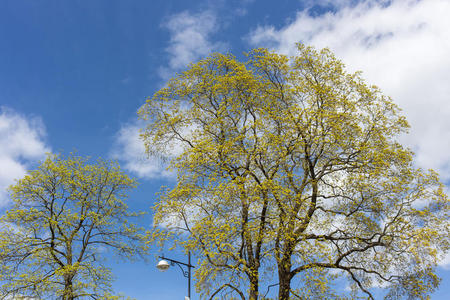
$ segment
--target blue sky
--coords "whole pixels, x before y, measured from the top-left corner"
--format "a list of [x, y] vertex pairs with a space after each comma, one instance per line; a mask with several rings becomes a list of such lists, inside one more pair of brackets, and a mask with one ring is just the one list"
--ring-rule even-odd
[[[137, 131], [140, 125], [136, 119], [136, 110], [176, 72], [184, 69], [189, 62], [195, 61], [215, 51], [231, 52], [237, 56], [255, 47], [264, 46], [286, 54], [294, 54], [295, 43], [299, 41], [319, 47], [330, 47], [351, 71], [362, 70], [367, 81], [378, 86], [398, 103], [412, 125], [410, 135], [401, 138], [403, 143], [415, 150], [417, 166], [438, 170], [444, 182], [450, 187], [450, 86], [448, 82], [450, 74], [450, 2], [446, 0], [338, 1], [329, 0], [227, 1], [125, 1], [103, 0], [91, 1], [1, 0], [0, 8], [0, 210], [7, 208], [10, 202], [5, 189], [49, 152], [69, 153], [75, 149], [79, 155], [118, 159], [126, 170], [139, 178], [140, 185], [130, 198], [130, 208], [147, 210], [155, 200], [160, 186], [174, 184], [173, 174], [166, 172], [163, 164], [154, 158], [146, 159]], [[117, 279], [114, 285], [115, 289], [137, 299], [182, 299], [186, 289], [186, 281], [178, 270], [158, 273], [152, 257], [149, 264], [110, 262]], [[431, 299], [445, 299], [446, 292], [450, 294], [450, 255], [442, 261], [439, 271], [443, 278], [441, 289]], [[165, 251], [166, 256], [183, 259], [179, 251]], [[151, 214], [143, 223], [150, 224]]]

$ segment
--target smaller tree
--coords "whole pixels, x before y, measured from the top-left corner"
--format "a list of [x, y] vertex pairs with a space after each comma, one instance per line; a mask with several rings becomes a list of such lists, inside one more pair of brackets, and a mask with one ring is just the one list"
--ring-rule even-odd
[[112, 294], [111, 285], [112, 273], [102, 262], [102, 254], [109, 249], [114, 249], [123, 258], [132, 258], [143, 253], [144, 230], [129, 222], [129, 217], [139, 217], [144, 212], [130, 213], [125, 202], [128, 191], [136, 186], [136, 181], [121, 171], [117, 163], [99, 160], [96, 164], [89, 164], [87, 159], [73, 156], [66, 158], [56, 155], [49, 155], [37, 170], [29, 171], [27, 175], [10, 188], [14, 206], [0, 218], [0, 299], [21, 296], [42, 298], [77, 299], [117, 299]]

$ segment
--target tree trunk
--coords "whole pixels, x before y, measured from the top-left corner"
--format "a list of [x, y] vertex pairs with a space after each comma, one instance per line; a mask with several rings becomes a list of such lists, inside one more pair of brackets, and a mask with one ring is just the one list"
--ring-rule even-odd
[[257, 271], [255, 275], [250, 278], [250, 289], [249, 300], [258, 300], [259, 293], [258, 288], [259, 290], [258, 272]]
[[279, 294], [278, 299], [282, 300], [286, 300], [289, 299], [290, 293], [290, 280], [288, 279], [286, 280], [280, 280], [279, 289]]
[[72, 279], [73, 279], [73, 275], [67, 275], [65, 278], [65, 283], [63, 299], [66, 300], [73, 300], [75, 299], [74, 295]]
[[278, 299], [283, 300], [288, 300], [290, 295], [290, 291], [291, 277], [290, 272], [291, 268], [291, 264], [290, 257], [283, 259], [283, 261], [279, 264], [278, 268], [279, 284], [279, 294]]

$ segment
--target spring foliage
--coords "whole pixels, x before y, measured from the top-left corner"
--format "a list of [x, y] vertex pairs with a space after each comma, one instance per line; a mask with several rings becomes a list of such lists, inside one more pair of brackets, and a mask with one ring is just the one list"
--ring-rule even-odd
[[131, 258], [142, 253], [143, 230], [129, 222], [129, 217], [137, 217], [143, 213], [130, 213], [125, 202], [128, 192], [136, 186], [136, 182], [121, 171], [118, 164], [99, 160], [96, 164], [89, 164], [88, 160], [74, 156], [64, 158], [50, 154], [37, 170], [29, 171], [27, 175], [10, 188], [13, 205], [1, 218], [0, 243], [0, 298], [23, 297], [35, 297], [41, 299], [116, 299], [111, 290], [112, 272], [104, 266], [102, 257], [111, 248], [125, 258]]
[[[319, 51], [299, 44], [297, 56], [290, 57], [259, 49], [251, 51], [243, 63], [230, 55], [215, 54], [191, 65], [188, 70], [178, 75], [146, 102], [138, 114], [148, 122], [142, 133], [148, 152], [165, 156], [178, 175], [176, 187], [163, 189], [155, 209], [152, 241], [169, 242], [196, 253], [200, 263], [196, 270], [197, 288], [204, 297], [263, 299], [272, 278], [278, 283], [278, 299], [339, 298], [332, 279], [343, 276], [349, 280], [353, 297], [362, 296], [373, 298], [373, 287], [385, 287], [387, 298], [426, 298], [440, 283], [434, 270], [439, 258], [449, 249], [448, 199], [435, 172], [418, 169], [413, 166], [413, 153], [397, 142], [400, 134], [406, 133], [408, 124], [396, 105], [376, 87], [367, 85], [361, 78], [360, 73], [348, 74], [342, 63], [327, 49]], [[171, 154], [174, 148], [181, 149], [177, 155]]]

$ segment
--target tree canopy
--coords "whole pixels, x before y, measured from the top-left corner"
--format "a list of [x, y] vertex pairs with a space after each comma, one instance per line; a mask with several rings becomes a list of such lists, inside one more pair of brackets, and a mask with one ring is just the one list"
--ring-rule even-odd
[[41, 299], [118, 299], [113, 294], [111, 288], [112, 274], [110, 269], [104, 266], [103, 257], [111, 248], [124, 258], [131, 258], [142, 253], [144, 230], [129, 221], [130, 217], [137, 217], [143, 213], [129, 213], [126, 201], [128, 192], [136, 186], [136, 181], [121, 171], [117, 163], [100, 160], [92, 164], [86, 159], [72, 155], [66, 158], [56, 155], [49, 155], [38, 169], [31, 171], [14, 185], [10, 187], [13, 206], [0, 219], [0, 299], [9, 299], [16, 297], [33, 297]]
[[[173, 243], [195, 253], [200, 261], [196, 270], [197, 288], [204, 297], [262, 299], [272, 284], [278, 285], [278, 299], [301, 299], [363, 296], [374, 299], [373, 287], [383, 287], [387, 298], [425, 298], [439, 285], [439, 279], [434, 270], [439, 259], [449, 249], [448, 199], [436, 172], [420, 170], [414, 166], [412, 152], [398, 142], [399, 136], [406, 133], [409, 125], [397, 106], [376, 87], [366, 84], [359, 73], [347, 73], [343, 64], [327, 48], [320, 51], [299, 44], [297, 56], [290, 57], [258, 48], [247, 54], [245, 61], [240, 61], [231, 55], [215, 54], [191, 65], [186, 71], [173, 78], [140, 109], [139, 114], [147, 122], [142, 134], [148, 153], [164, 155], [178, 175], [176, 186], [162, 190], [155, 208], [153, 241]], [[350, 296], [335, 289], [334, 279], [344, 277], [349, 280], [352, 292]], [[173, 154], [172, 148], [182, 149], [179, 154]]]

